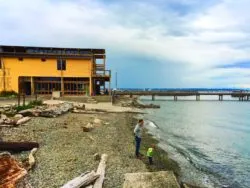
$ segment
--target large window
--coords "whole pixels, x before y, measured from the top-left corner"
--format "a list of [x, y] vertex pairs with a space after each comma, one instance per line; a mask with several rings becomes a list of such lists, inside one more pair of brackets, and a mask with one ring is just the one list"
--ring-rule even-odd
[[58, 59], [57, 62], [57, 70], [66, 70], [66, 60], [64, 59]]

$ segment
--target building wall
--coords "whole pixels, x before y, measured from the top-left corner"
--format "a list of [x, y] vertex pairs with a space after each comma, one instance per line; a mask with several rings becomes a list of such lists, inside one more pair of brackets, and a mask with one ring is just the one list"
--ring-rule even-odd
[[[31, 77], [35, 76], [42, 77], [84, 77], [90, 78], [91, 76], [92, 63], [91, 60], [68, 59], [66, 61], [66, 71], [57, 70], [57, 59], [47, 59], [43, 62], [40, 58], [25, 58], [21, 61], [17, 58], [2, 58], [2, 69], [0, 69], [0, 90], [4, 90], [4, 77], [5, 80], [6, 90], [13, 90], [18, 92], [18, 80], [19, 76], [26, 76]], [[5, 76], [4, 76], [3, 69], [5, 66]], [[92, 88], [89, 89], [92, 90]]]

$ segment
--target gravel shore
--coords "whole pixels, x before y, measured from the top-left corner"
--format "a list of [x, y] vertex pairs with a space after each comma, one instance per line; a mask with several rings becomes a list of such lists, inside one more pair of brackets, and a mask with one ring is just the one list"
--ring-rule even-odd
[[[101, 154], [104, 153], [108, 154], [106, 177], [104, 184], [105, 188], [111, 188], [121, 187], [123, 183], [125, 173], [140, 172], [144, 172], [148, 171], [146, 165], [141, 161], [134, 158], [134, 138], [131, 129], [133, 126], [133, 115], [124, 113], [94, 114], [72, 114], [70, 113], [56, 118], [42, 118], [40, 117], [34, 118], [26, 124], [15, 128], [2, 128], [0, 137], [5, 141], [35, 141], [39, 143], [40, 147], [35, 157], [37, 162], [35, 168], [29, 172], [27, 179], [33, 187], [38, 188], [60, 187], [68, 181], [86, 171], [94, 170], [98, 167], [99, 161], [94, 161], [94, 154], [97, 153]], [[91, 132], [83, 132], [82, 127], [96, 118], [102, 120], [102, 124], [96, 124]], [[13, 154], [21, 161], [28, 157], [29, 152], [23, 152], [20, 154]]]

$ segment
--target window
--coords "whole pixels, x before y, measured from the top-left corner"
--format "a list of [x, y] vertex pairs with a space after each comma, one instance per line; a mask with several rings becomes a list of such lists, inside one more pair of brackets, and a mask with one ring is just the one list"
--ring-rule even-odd
[[2, 60], [0, 58], [0, 69], [2, 69]]
[[58, 59], [57, 62], [57, 70], [66, 70], [66, 60], [60, 59]]

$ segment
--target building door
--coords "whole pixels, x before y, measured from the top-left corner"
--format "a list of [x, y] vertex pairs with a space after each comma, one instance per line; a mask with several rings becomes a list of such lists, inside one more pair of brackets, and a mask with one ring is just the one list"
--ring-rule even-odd
[[27, 95], [31, 95], [31, 82], [24, 82], [24, 93]]
[[22, 94], [31, 95], [31, 78], [29, 77], [19, 77], [19, 93]]

